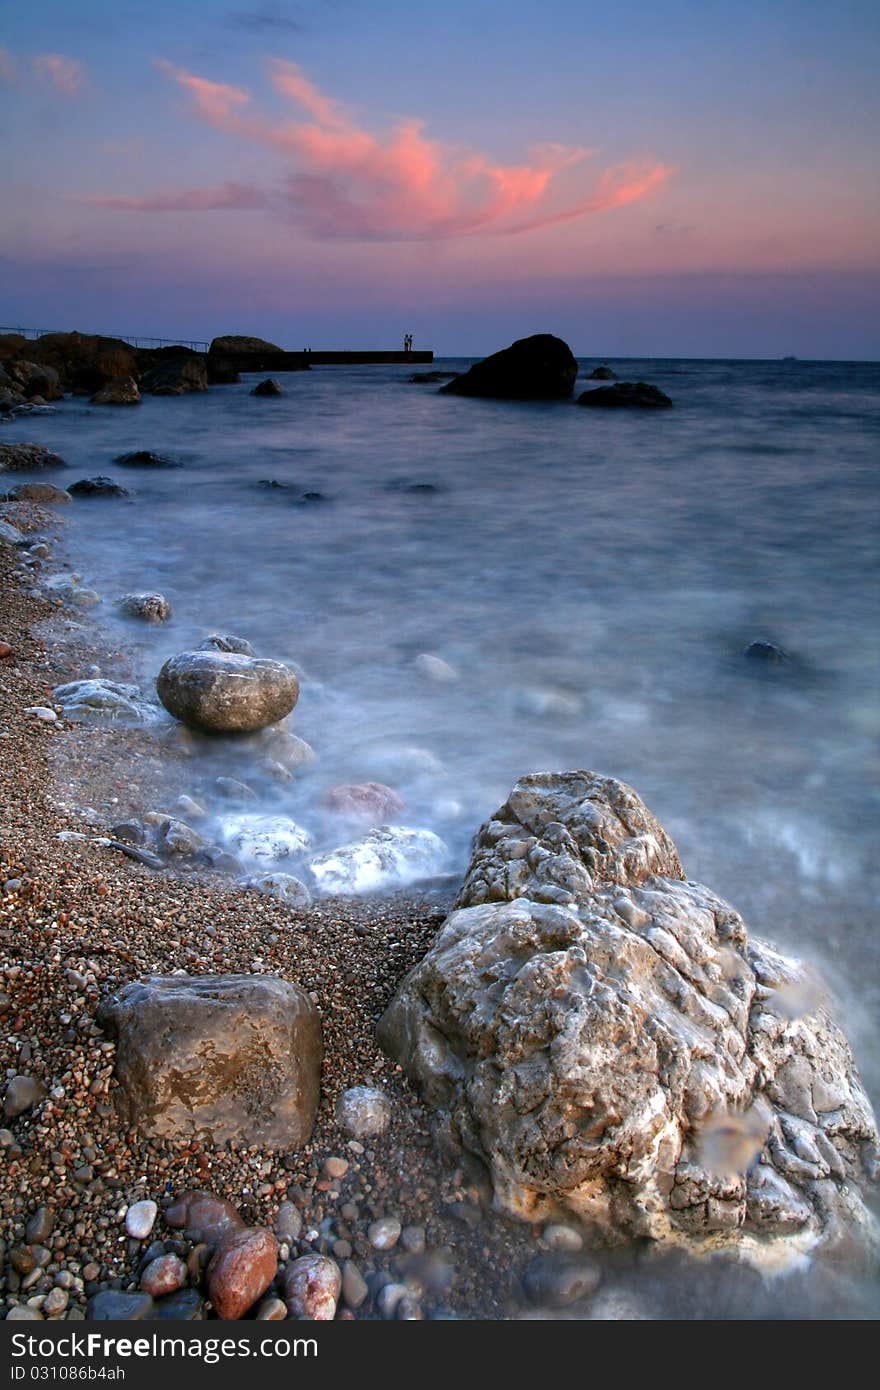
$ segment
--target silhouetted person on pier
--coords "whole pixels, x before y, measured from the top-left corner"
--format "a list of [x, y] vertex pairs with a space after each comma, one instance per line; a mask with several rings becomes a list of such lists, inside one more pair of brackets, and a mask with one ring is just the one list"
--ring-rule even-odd
[[404, 338], [404, 350], [407, 354], [412, 351], [413, 338], [413, 334], [406, 334]]

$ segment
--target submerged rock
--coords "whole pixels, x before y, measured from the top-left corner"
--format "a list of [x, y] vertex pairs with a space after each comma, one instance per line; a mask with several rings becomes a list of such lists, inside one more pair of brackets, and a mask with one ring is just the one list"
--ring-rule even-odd
[[309, 868], [319, 888], [325, 893], [366, 893], [398, 884], [407, 884], [442, 873], [448, 859], [448, 849], [442, 840], [431, 831], [386, 825], [372, 830], [361, 839], [328, 852], [314, 856], [309, 862]]
[[121, 597], [118, 601], [118, 606], [122, 612], [128, 616], [138, 618], [154, 624], [159, 624], [168, 620], [172, 614], [171, 604], [162, 594], [154, 593], [130, 593]]
[[816, 1247], [848, 1240], [875, 1247], [878, 1233], [859, 1189], [871, 1182], [880, 1155], [874, 1118], [845, 1039], [823, 1006], [808, 1002], [794, 1019], [787, 998], [802, 969], [752, 937], [733, 908], [700, 885], [686, 880], [673, 842], [629, 786], [591, 772], [525, 776], [479, 835], [457, 905], [425, 959], [407, 976], [379, 1025], [380, 1039], [430, 1103], [448, 1113], [462, 1142], [488, 1162], [498, 1207], [533, 1222], [574, 1215], [606, 1243], [643, 1238], [702, 1249], [733, 1247], [744, 1257], [780, 1268]]
[[37, 471], [49, 468], [63, 468], [68, 466], [62, 458], [44, 446], [31, 443], [0, 444], [0, 472]]
[[114, 461], [117, 465], [129, 467], [137, 467], [163, 469], [178, 468], [183, 466], [176, 460], [149, 450], [137, 450], [116, 457]]
[[118, 719], [141, 723], [155, 720], [159, 713], [158, 707], [145, 699], [139, 687], [132, 684], [116, 682], [101, 677], [70, 682], [55, 688], [54, 697], [63, 708], [65, 716], [70, 719]]
[[563, 399], [571, 396], [577, 374], [577, 363], [567, 343], [551, 334], [538, 334], [514, 342], [511, 346], [488, 357], [440, 388], [441, 393], [468, 396], [522, 400]]
[[312, 847], [312, 837], [307, 830], [288, 817], [251, 813], [242, 813], [225, 819], [222, 824], [223, 836], [245, 860], [276, 863], [301, 857]]
[[588, 375], [588, 379], [594, 380], [613, 381], [617, 379], [616, 373], [605, 363], [593, 369]]
[[229, 1232], [243, 1228], [245, 1223], [237, 1208], [228, 1200], [208, 1191], [189, 1189], [173, 1199], [163, 1213], [166, 1224], [173, 1229], [182, 1229], [187, 1239], [198, 1244], [204, 1243], [215, 1248]]
[[340, 785], [324, 793], [321, 799], [322, 806], [336, 815], [377, 825], [386, 824], [405, 810], [405, 802], [393, 789], [379, 782], [370, 781], [365, 783]]
[[126, 488], [105, 476], [99, 476], [92, 478], [82, 479], [70, 485], [68, 489], [70, 494], [79, 497], [127, 497], [131, 495]]
[[98, 405], [132, 405], [141, 403], [141, 396], [137, 383], [133, 377], [125, 377], [110, 382], [91, 397], [91, 403]]
[[619, 382], [610, 386], [591, 389], [581, 394], [578, 399], [578, 405], [600, 408], [627, 408], [646, 409], [669, 408], [673, 405], [672, 399], [654, 385], [641, 382]]
[[252, 389], [250, 395], [258, 397], [279, 397], [285, 394], [278, 379], [272, 378], [267, 378]]
[[99, 1020], [117, 1036], [116, 1070], [118, 1107], [125, 1121], [147, 1136], [176, 1138], [209, 1136], [216, 1145], [235, 1140], [272, 1149], [292, 1150], [309, 1140], [317, 1109], [323, 1048], [319, 1015], [309, 996], [296, 985], [272, 976], [230, 975], [193, 977], [160, 975], [129, 985], [100, 1003]]
[[197, 650], [182, 653], [169, 659], [162, 668], [157, 679], [157, 692], [166, 709], [188, 726], [207, 732], [234, 733], [260, 730], [285, 717], [295, 706], [299, 692], [297, 677], [281, 663], [231, 652]]
[[790, 659], [787, 653], [777, 645], [769, 641], [760, 639], [750, 643], [743, 653], [746, 658], [753, 661], [779, 665], [787, 663]]
[[385, 1092], [373, 1087], [359, 1085], [348, 1089], [342, 1093], [337, 1102], [335, 1113], [336, 1123], [350, 1138], [361, 1140], [383, 1134], [388, 1127], [392, 1112], [391, 1103]]

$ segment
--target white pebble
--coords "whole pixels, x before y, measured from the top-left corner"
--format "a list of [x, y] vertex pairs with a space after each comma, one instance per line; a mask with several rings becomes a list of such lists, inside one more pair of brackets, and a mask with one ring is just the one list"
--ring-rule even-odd
[[131, 1205], [125, 1215], [125, 1228], [128, 1235], [134, 1239], [143, 1240], [151, 1233], [158, 1213], [158, 1207], [155, 1201], [145, 1199]]

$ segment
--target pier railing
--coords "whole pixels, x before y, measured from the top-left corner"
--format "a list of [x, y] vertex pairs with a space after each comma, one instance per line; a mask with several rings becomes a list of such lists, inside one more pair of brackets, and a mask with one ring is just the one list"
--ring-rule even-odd
[[[210, 345], [209, 341], [180, 338], [158, 338], [116, 333], [103, 333], [97, 336], [113, 338], [124, 342], [133, 347], [147, 349], [171, 346], [183, 346], [197, 352], [207, 352]], [[67, 332], [68, 330], [41, 328], [29, 328], [18, 325], [12, 326], [0, 326], [0, 334], [17, 334], [31, 340], [50, 334]]]

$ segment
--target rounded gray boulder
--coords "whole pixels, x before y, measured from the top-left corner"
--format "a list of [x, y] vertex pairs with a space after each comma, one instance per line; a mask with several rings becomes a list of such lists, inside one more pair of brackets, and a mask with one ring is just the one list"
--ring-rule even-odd
[[299, 687], [296, 675], [280, 662], [230, 652], [197, 650], [182, 653], [169, 659], [162, 668], [157, 679], [157, 692], [162, 703], [169, 712], [188, 726], [201, 731], [223, 733], [253, 732], [278, 722], [293, 709], [298, 699]]

